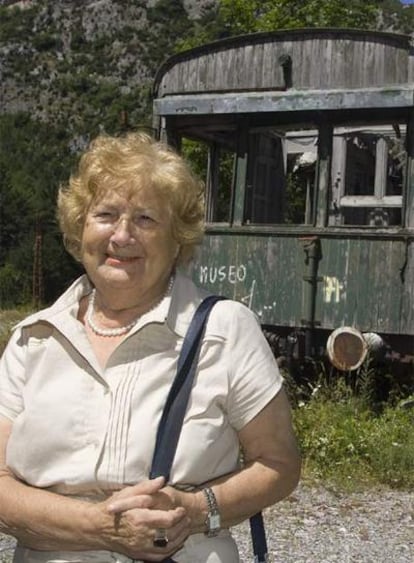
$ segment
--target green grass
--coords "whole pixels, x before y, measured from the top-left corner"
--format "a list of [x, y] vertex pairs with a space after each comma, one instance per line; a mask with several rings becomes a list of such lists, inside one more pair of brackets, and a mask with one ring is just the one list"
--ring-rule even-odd
[[320, 400], [315, 398], [308, 403], [294, 409], [294, 422], [304, 461], [304, 468], [303, 472], [305, 479], [326, 481], [343, 489], [355, 490], [370, 486], [385, 486], [395, 488], [414, 490], [414, 410], [397, 407], [386, 407], [381, 414], [374, 413], [356, 398], [348, 399], [342, 403], [327, 399]]
[[294, 422], [303, 458], [303, 474], [305, 479], [322, 480], [343, 489], [355, 490], [371, 486], [382, 486], [414, 490], [414, 394], [414, 374], [403, 379], [386, 371], [386, 367], [367, 363], [358, 372], [338, 373], [319, 365], [316, 377], [311, 381], [304, 378], [297, 384], [287, 377], [287, 388], [293, 405]]

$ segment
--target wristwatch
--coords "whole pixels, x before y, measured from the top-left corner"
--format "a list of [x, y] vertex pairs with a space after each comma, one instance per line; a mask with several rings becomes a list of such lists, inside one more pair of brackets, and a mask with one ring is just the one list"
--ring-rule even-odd
[[216, 498], [214, 493], [211, 488], [207, 487], [202, 490], [207, 502], [208, 508], [208, 512], [205, 524], [206, 524], [206, 530], [205, 534], [209, 537], [213, 537], [217, 536], [220, 531], [221, 527], [221, 518]]

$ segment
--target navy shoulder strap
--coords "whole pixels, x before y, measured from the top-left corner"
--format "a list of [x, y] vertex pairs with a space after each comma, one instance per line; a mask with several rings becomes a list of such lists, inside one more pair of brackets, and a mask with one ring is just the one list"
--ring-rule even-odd
[[150, 475], [151, 479], [162, 476], [168, 481], [185, 413], [197, 366], [202, 337], [207, 319], [211, 310], [216, 302], [225, 298], [213, 295], [204, 299], [197, 309], [186, 334], [178, 361], [176, 377], [170, 390], [158, 428]]

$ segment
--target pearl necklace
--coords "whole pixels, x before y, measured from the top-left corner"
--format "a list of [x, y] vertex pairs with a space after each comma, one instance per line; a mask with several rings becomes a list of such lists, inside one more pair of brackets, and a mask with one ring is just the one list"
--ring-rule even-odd
[[[91, 293], [89, 299], [87, 311], [85, 316], [87, 323], [94, 333], [100, 336], [107, 337], [116, 337], [128, 333], [136, 324], [142, 315], [140, 315], [129, 324], [121, 327], [110, 329], [104, 329], [97, 326], [92, 318], [95, 310], [96, 291], [95, 287]], [[149, 309], [142, 314], [148, 314], [156, 308], [171, 291], [174, 281], [174, 276], [171, 276], [166, 290], [159, 300]]]

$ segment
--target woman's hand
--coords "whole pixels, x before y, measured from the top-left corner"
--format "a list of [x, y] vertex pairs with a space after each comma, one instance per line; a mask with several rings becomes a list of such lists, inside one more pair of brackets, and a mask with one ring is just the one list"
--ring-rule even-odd
[[[112, 519], [113, 525], [103, 531], [103, 536], [108, 544], [106, 548], [123, 553], [134, 559], [144, 559], [150, 561], [160, 561], [177, 551], [183, 544], [190, 532], [190, 521], [183, 506], [166, 491], [172, 487], [163, 488], [164, 478], [159, 478], [142, 482], [137, 485], [126, 487], [113, 495], [100, 505]], [[168, 541], [167, 546], [163, 548], [156, 547], [152, 544], [159, 529], [165, 530]]]
[[126, 487], [112, 495], [107, 502], [107, 508], [110, 513], [119, 513], [138, 508], [149, 508], [161, 510], [171, 510], [179, 507], [188, 508], [192, 494], [180, 491], [170, 486], [164, 486], [164, 477], [159, 477], [152, 480], [142, 482], [136, 485]]
[[172, 487], [164, 487], [164, 477], [159, 477], [155, 479], [143, 481], [139, 484], [125, 487], [119, 491], [115, 492], [107, 501], [107, 511], [115, 514], [124, 512], [129, 510], [141, 508], [149, 508], [163, 510], [171, 510], [180, 505], [174, 502], [170, 495], [166, 494], [166, 489]]

